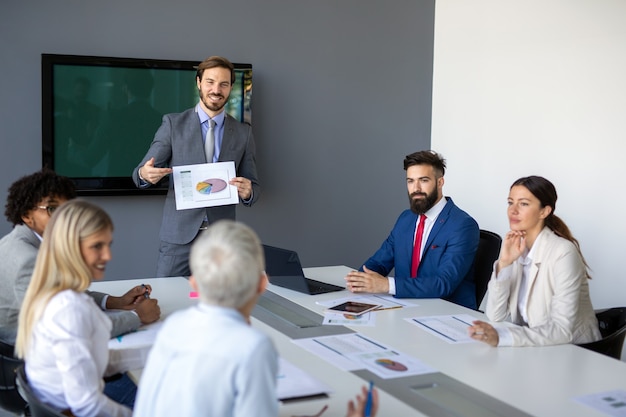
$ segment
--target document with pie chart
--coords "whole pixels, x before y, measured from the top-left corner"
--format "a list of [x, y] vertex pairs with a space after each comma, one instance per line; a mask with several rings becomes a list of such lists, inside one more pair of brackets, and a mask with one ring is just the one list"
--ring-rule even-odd
[[229, 185], [229, 181], [236, 176], [235, 166], [233, 161], [223, 162], [178, 166], [172, 167], [176, 205], [177, 210], [181, 210], [234, 204], [238, 204], [239, 200], [236, 186]]

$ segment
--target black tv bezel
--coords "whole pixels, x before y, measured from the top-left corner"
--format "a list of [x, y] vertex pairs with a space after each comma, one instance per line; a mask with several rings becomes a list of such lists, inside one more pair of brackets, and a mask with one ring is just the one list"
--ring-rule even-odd
[[[55, 170], [54, 151], [54, 112], [53, 71], [55, 65], [103, 66], [108, 67], [143, 68], [195, 70], [200, 62], [197, 61], [132, 58], [79, 55], [53, 54], [46, 53], [41, 55], [42, 105], [42, 167]], [[161, 184], [142, 189], [136, 188], [130, 175], [126, 177], [70, 177], [76, 188], [77, 196], [113, 196], [136, 195], [163, 195], [167, 193], [168, 187], [167, 179], [163, 180]], [[252, 64], [233, 63], [236, 70], [252, 70]]]

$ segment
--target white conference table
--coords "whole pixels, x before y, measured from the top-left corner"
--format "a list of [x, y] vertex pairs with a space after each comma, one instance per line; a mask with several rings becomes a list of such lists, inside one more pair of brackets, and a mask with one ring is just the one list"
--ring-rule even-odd
[[[626, 390], [626, 363], [571, 345], [520, 348], [508, 347], [494, 348], [482, 343], [450, 344], [403, 319], [413, 317], [466, 313], [484, 319], [484, 314], [438, 299], [414, 299], [410, 301], [418, 306], [376, 312], [376, 327], [352, 326], [353, 330], [412, 356], [431, 366], [440, 372], [524, 412], [534, 416], [602, 417], [606, 415], [575, 401], [574, 397], [614, 390]], [[333, 388], [329, 398], [294, 402], [280, 405], [280, 416], [314, 415], [326, 404], [330, 405], [323, 417], [345, 415], [346, 404], [366, 382], [355, 374], [341, 370], [324, 360], [294, 344], [288, 337], [262, 322], [253, 318], [253, 325], [267, 333], [274, 341], [281, 356]], [[153, 285], [153, 297], [158, 298], [164, 319], [173, 311], [189, 306], [198, 301], [189, 299], [190, 288], [185, 278], [157, 278], [153, 279], [94, 282], [91, 289], [118, 295], [123, 293], [133, 286], [143, 283]], [[325, 309], [316, 302], [350, 296], [348, 290], [311, 296], [269, 284], [268, 290], [322, 315]], [[416, 416], [425, 415], [380, 389], [381, 399], [379, 417]], [[311, 278], [344, 286], [344, 277], [350, 269], [344, 266], [305, 268], [305, 274]]]

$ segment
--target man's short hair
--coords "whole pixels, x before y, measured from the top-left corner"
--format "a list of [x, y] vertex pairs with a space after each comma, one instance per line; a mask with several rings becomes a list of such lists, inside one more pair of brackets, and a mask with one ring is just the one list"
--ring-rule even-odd
[[38, 203], [44, 199], [50, 197], [56, 197], [69, 200], [76, 197], [75, 187], [72, 181], [67, 177], [58, 175], [53, 171], [49, 169], [42, 169], [42, 170], [23, 177], [14, 182], [9, 188], [7, 202], [5, 206], [5, 215], [8, 221], [14, 225], [23, 224], [22, 217], [35, 208]]
[[251, 228], [241, 223], [229, 220], [220, 220], [212, 225], [198, 237], [192, 246], [190, 256], [190, 265], [191, 271], [197, 283], [200, 299], [208, 304], [237, 309], [245, 304], [256, 294], [261, 276], [264, 272], [265, 266], [263, 251], [259, 238]]
[[430, 150], [423, 150], [407, 155], [404, 160], [404, 170], [407, 170], [410, 166], [419, 165], [429, 165], [433, 167], [438, 178], [445, 176], [446, 162], [443, 156], [434, 151]]
[[231, 85], [235, 84], [235, 76], [234, 65], [227, 59], [223, 57], [217, 56], [212, 56], [207, 58], [203, 61], [197, 66], [197, 72], [196, 77], [201, 80], [204, 72], [204, 70], [218, 67], [230, 70], [231, 76]]

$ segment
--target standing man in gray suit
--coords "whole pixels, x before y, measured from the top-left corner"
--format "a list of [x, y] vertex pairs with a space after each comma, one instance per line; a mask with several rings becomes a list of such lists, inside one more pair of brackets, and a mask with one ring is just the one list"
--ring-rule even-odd
[[[229, 182], [237, 188], [239, 198], [245, 206], [251, 206], [258, 199], [260, 192], [256, 166], [255, 145], [250, 125], [239, 122], [224, 112], [224, 107], [227, 103], [235, 78], [234, 65], [224, 57], [211, 56], [198, 65], [196, 79], [200, 100], [196, 106], [181, 113], [165, 115], [148, 151], [131, 175], [137, 187], [145, 188], [157, 183], [165, 176], [171, 174], [173, 166], [234, 161], [237, 176]], [[156, 273], [158, 277], [190, 275], [189, 256], [191, 245], [200, 232], [219, 219], [235, 219], [236, 205], [230, 205], [176, 211], [174, 183], [171, 180], [165, 202], [160, 233], [160, 248]], [[208, 157], [205, 151], [205, 142], [209, 128], [213, 129], [214, 145]]]
[[[43, 170], [23, 177], [10, 186], [6, 206], [5, 214], [9, 222], [13, 223], [14, 229], [0, 240], [0, 326], [4, 328], [3, 334], [14, 335], [22, 302], [30, 281], [43, 234], [52, 213], [63, 203], [75, 197], [74, 185], [68, 178], [61, 176], [50, 170]], [[95, 292], [88, 292], [94, 299], [97, 305], [104, 310], [121, 310], [107, 312], [113, 323], [112, 337], [134, 330], [141, 325], [157, 321], [160, 316], [160, 308], [156, 299], [148, 299], [143, 295], [151, 291], [150, 287], [136, 286], [120, 297], [111, 296], [107, 294]]]

